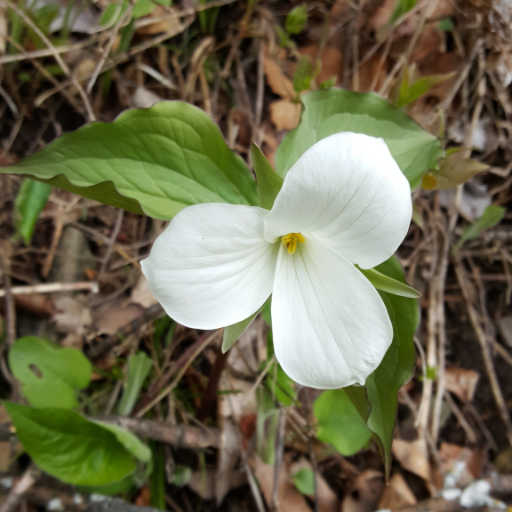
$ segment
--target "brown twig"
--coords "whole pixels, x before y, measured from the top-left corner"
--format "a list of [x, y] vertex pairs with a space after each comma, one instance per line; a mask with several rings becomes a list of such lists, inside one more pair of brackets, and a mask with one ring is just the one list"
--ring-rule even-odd
[[[13, 295], [28, 295], [52, 293], [58, 292], [79, 291], [89, 291], [93, 293], [98, 293], [99, 289], [97, 282], [77, 282], [73, 283], [48, 283], [25, 286], [14, 286], [10, 288], [10, 293]], [[0, 289], [0, 297], [7, 297], [7, 288], [5, 289]]]
[[39, 477], [41, 471], [33, 464], [31, 464], [22, 477], [11, 490], [0, 507], [0, 512], [13, 512], [26, 492], [32, 487]]

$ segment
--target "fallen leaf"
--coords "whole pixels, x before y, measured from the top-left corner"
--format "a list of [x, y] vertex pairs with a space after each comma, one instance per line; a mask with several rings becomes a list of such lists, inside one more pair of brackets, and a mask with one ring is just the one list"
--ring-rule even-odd
[[499, 332], [503, 340], [508, 347], [512, 348], [512, 315], [510, 316], [505, 316], [498, 319], [497, 324]]
[[131, 99], [131, 101], [133, 108], [149, 108], [163, 99], [153, 92], [143, 87], [137, 87]]
[[424, 439], [418, 439], [412, 442], [396, 439], [393, 441], [392, 448], [393, 454], [400, 463], [403, 468], [421, 477], [426, 481], [430, 481], [430, 466], [428, 458], [428, 450], [426, 442]]
[[155, 298], [150, 289], [147, 280], [143, 274], [141, 274], [136, 284], [132, 290], [130, 298], [130, 303], [136, 303], [140, 305], [144, 308], [148, 308], [153, 305], [158, 303], [157, 299]]
[[406, 506], [416, 504], [417, 500], [407, 484], [401, 474], [397, 473], [393, 475], [385, 489], [379, 504], [378, 508], [381, 509], [398, 510]]
[[[193, 471], [190, 479], [187, 484], [195, 493], [205, 500], [209, 500], [215, 498], [215, 490], [216, 470], [212, 468], [208, 468], [204, 471]], [[246, 484], [247, 480], [245, 472], [239, 471], [233, 471], [230, 484], [231, 488], [236, 488]]]
[[[283, 465], [282, 464], [278, 479], [278, 503], [277, 512], [312, 512], [304, 497], [290, 480]], [[271, 506], [274, 483], [274, 466], [266, 465], [258, 456], [253, 455], [251, 461], [254, 472], [266, 502], [269, 507]]]
[[166, 19], [159, 21], [156, 20], [161, 17], [169, 11], [158, 5], [152, 12], [151, 14], [145, 17], [140, 18], [148, 22], [152, 19], [156, 19], [154, 23], [148, 23], [147, 25], [141, 26], [136, 29], [137, 34], [152, 35], [165, 32], [170, 34], [169, 37], [173, 37], [183, 32], [185, 27], [181, 22], [179, 17], [169, 17]]
[[371, 512], [375, 511], [382, 496], [385, 485], [383, 473], [375, 470], [366, 470], [360, 474], [350, 486], [341, 506], [341, 512]]
[[[336, 80], [335, 85], [339, 85], [343, 77], [343, 55], [337, 48], [325, 47], [321, 56], [321, 66], [319, 74], [316, 77], [316, 84], [318, 85], [335, 76]], [[300, 52], [304, 55], [308, 55], [313, 63], [315, 63], [318, 56], [319, 49], [317, 45], [300, 48]]]
[[292, 103], [289, 99], [284, 99], [273, 102], [269, 105], [270, 111], [270, 117], [272, 122], [276, 127], [277, 130], [291, 130], [297, 126], [299, 122], [301, 108], [300, 104]]
[[444, 488], [461, 488], [465, 487], [477, 479], [481, 477], [484, 465], [487, 461], [487, 454], [485, 450], [479, 449], [471, 449], [447, 443], [441, 443], [439, 451], [439, 457], [441, 464], [441, 470], [444, 476]]
[[101, 305], [92, 309], [93, 326], [98, 334], [114, 335], [123, 327], [142, 315], [143, 311], [140, 306], [133, 304], [124, 305], [124, 299], [117, 299]]
[[269, 50], [267, 46], [265, 46], [264, 61], [264, 72], [269, 86], [274, 93], [283, 98], [290, 98], [296, 96], [292, 81], [286, 77], [280, 65], [269, 54]]
[[84, 295], [78, 295], [72, 298], [64, 296], [58, 297], [54, 299], [54, 304], [58, 312], [54, 314], [53, 319], [58, 330], [63, 333], [70, 333], [83, 334], [86, 327], [89, 327], [92, 323], [91, 311], [85, 303], [86, 299]]
[[445, 386], [447, 390], [453, 393], [464, 402], [468, 402], [472, 401], [479, 379], [479, 373], [473, 370], [452, 367], [445, 370]]

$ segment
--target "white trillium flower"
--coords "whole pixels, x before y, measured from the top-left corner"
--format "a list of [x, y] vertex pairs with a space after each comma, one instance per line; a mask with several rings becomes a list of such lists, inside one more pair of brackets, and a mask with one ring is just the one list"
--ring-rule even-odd
[[179, 212], [154, 244], [150, 256], [142, 262], [142, 269], [155, 296], [173, 319], [188, 327], [207, 330], [220, 328], [240, 322], [258, 311], [272, 293], [272, 314], [275, 354], [284, 371], [298, 383], [314, 388], [331, 389], [363, 382], [379, 365], [392, 341], [393, 329], [385, 305], [375, 288], [354, 265], [370, 269], [390, 258], [406, 236], [412, 215], [410, 187], [383, 140], [360, 134], [346, 132], [329, 136], [309, 148], [287, 174], [271, 211], [257, 207], [225, 204], [200, 204], [191, 206]]

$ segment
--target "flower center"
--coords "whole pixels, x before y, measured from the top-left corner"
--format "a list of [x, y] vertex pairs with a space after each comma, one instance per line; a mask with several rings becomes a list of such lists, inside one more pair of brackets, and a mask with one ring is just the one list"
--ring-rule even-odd
[[304, 243], [305, 239], [303, 235], [299, 233], [290, 233], [282, 237], [282, 241], [284, 246], [285, 244], [287, 248], [289, 253], [292, 254], [295, 252], [297, 245], [298, 240], [299, 242]]

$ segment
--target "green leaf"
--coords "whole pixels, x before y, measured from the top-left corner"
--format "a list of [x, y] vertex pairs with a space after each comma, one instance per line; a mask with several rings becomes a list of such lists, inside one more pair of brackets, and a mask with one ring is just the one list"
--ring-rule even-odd
[[138, 18], [151, 14], [158, 4], [169, 8], [172, 4], [172, 0], [138, 0], [135, 5], [133, 11], [133, 18], [137, 19]]
[[150, 480], [151, 506], [159, 510], [166, 510], [165, 489], [165, 483], [166, 479], [165, 470], [165, 463], [163, 447], [162, 443], [152, 441], [150, 443], [153, 454], [154, 465], [150, 476]]
[[78, 405], [77, 391], [88, 386], [91, 378], [92, 367], [88, 359], [78, 350], [71, 348], [62, 348], [46, 340], [30, 336], [16, 340], [9, 352], [9, 365], [14, 376], [21, 382], [23, 393], [31, 405], [35, 407], [50, 407], [73, 408]]
[[302, 92], [310, 89], [311, 84], [314, 74], [314, 70], [309, 56], [303, 55], [298, 63], [293, 76], [293, 85], [294, 89], [298, 94]]
[[449, 32], [453, 31], [455, 27], [453, 22], [450, 18], [447, 18], [440, 20], [438, 24], [438, 29], [442, 31]]
[[136, 355], [132, 355], [129, 357], [128, 368], [128, 378], [118, 410], [119, 415], [129, 415], [132, 411], [145, 380], [152, 366], [152, 360], [144, 352], [140, 352]]
[[14, 217], [16, 230], [18, 235], [22, 236], [26, 245], [30, 244], [35, 225], [41, 212], [45, 206], [51, 192], [51, 186], [44, 183], [37, 182], [29, 179], [25, 179], [22, 184], [15, 201], [15, 213]]
[[436, 168], [438, 159], [444, 155], [438, 140], [426, 132], [404, 113], [374, 93], [359, 93], [341, 89], [334, 88], [312, 92], [301, 96], [304, 107], [299, 125], [286, 136], [276, 153], [276, 170], [282, 178], [306, 150], [323, 138], [338, 132], [349, 131], [383, 138], [396, 162], [414, 189], [420, 184], [423, 173], [428, 168]]
[[293, 481], [298, 490], [303, 494], [308, 495], [314, 495], [315, 484], [314, 483], [314, 474], [312, 470], [308, 468], [301, 468], [293, 477]]
[[[285, 373], [280, 364], [276, 361], [274, 365], [270, 368], [266, 380], [267, 385], [275, 398], [286, 407], [290, 406], [296, 402], [296, 392], [295, 390], [296, 382]], [[273, 333], [272, 329], [270, 329], [267, 335], [267, 364], [274, 354]]]
[[112, 3], [106, 7], [102, 14], [100, 18], [99, 24], [103, 27], [110, 27], [117, 23], [126, 10], [128, 8], [129, 4], [128, 0], [120, 0], [116, 3]]
[[252, 315], [246, 319], [240, 322], [231, 325], [224, 328], [223, 339], [221, 347], [222, 353], [227, 352], [236, 342], [245, 331], [251, 324], [257, 316], [262, 310], [268, 302], [269, 298], [262, 307]]
[[144, 462], [148, 462], [151, 458], [151, 450], [134, 435], [130, 432], [119, 426], [99, 421], [93, 422], [101, 426], [114, 434], [118, 441], [133, 455], [138, 459]]
[[417, 299], [421, 297], [421, 294], [413, 288], [403, 283], [381, 273], [373, 269], [362, 269], [357, 267], [376, 289], [395, 295]]
[[455, 75], [455, 72], [442, 75], [433, 75], [420, 78], [411, 85], [409, 86], [407, 82], [403, 82], [407, 85], [401, 89], [398, 100], [396, 105], [400, 108], [416, 100], [428, 92], [433, 86], [443, 82], [451, 78]]
[[296, 34], [300, 33], [303, 29], [307, 21], [308, 16], [307, 13], [307, 8], [306, 4], [301, 4], [301, 5], [291, 10], [286, 19], [285, 27], [288, 34]]
[[281, 189], [284, 180], [276, 173], [259, 147], [253, 143], [251, 147], [251, 156], [256, 176], [260, 199], [260, 206], [265, 209], [271, 210], [278, 194]]
[[492, 227], [499, 223], [503, 218], [506, 212], [505, 208], [494, 205], [489, 205], [485, 210], [480, 218], [472, 225], [465, 228], [460, 239], [454, 247], [451, 253], [455, 254], [466, 241], [476, 239], [484, 230]]
[[121, 494], [129, 490], [135, 484], [134, 480], [134, 476], [131, 474], [120, 480], [116, 481], [112, 483], [101, 486], [78, 486], [77, 489], [80, 492], [86, 494], [97, 494], [109, 496], [114, 495]]
[[324, 391], [315, 401], [313, 407], [314, 415], [318, 423], [318, 430], [316, 436], [320, 441], [330, 444], [341, 454], [347, 456], [352, 455], [357, 452], [366, 445], [371, 437], [371, 433], [358, 411], [344, 391], [340, 389]]
[[178, 487], [182, 487], [186, 485], [190, 480], [192, 476], [192, 471], [190, 467], [177, 465], [174, 470], [173, 480], [172, 484]]
[[167, 220], [189, 205], [212, 202], [252, 205], [258, 205], [258, 196], [254, 178], [242, 160], [228, 148], [218, 128], [204, 112], [190, 104], [176, 101], [164, 101], [148, 109], [127, 110], [111, 123], [92, 123], [72, 133], [67, 133], [39, 152], [12, 166], [0, 168], [0, 172], [29, 176], [49, 184], [113, 206]]
[[336, 84], [337, 78], [338, 77], [334, 76], [324, 81], [319, 85], [319, 89], [328, 89], [332, 88]]
[[87, 420], [77, 413], [68, 410], [55, 408], [35, 409], [8, 402], [3, 402], [15, 426], [17, 435], [24, 448], [38, 466], [44, 471], [66, 483], [91, 486], [106, 485], [123, 478], [134, 471], [136, 467], [131, 454], [111, 431], [96, 423]]
[[[414, 371], [416, 357], [413, 340], [419, 321], [419, 309], [417, 300], [380, 292], [392, 323], [394, 333], [392, 343], [379, 366], [366, 380], [366, 394], [364, 388], [352, 386], [344, 389], [345, 391], [373, 433], [383, 459], [388, 477], [390, 472], [391, 464], [391, 448], [398, 404], [398, 393], [401, 387], [411, 379]], [[379, 272], [405, 284], [405, 280], [401, 266], [397, 258], [393, 257], [376, 267]]]
[[394, 10], [388, 23], [392, 23], [409, 11], [416, 6], [417, 0], [397, 0]]

